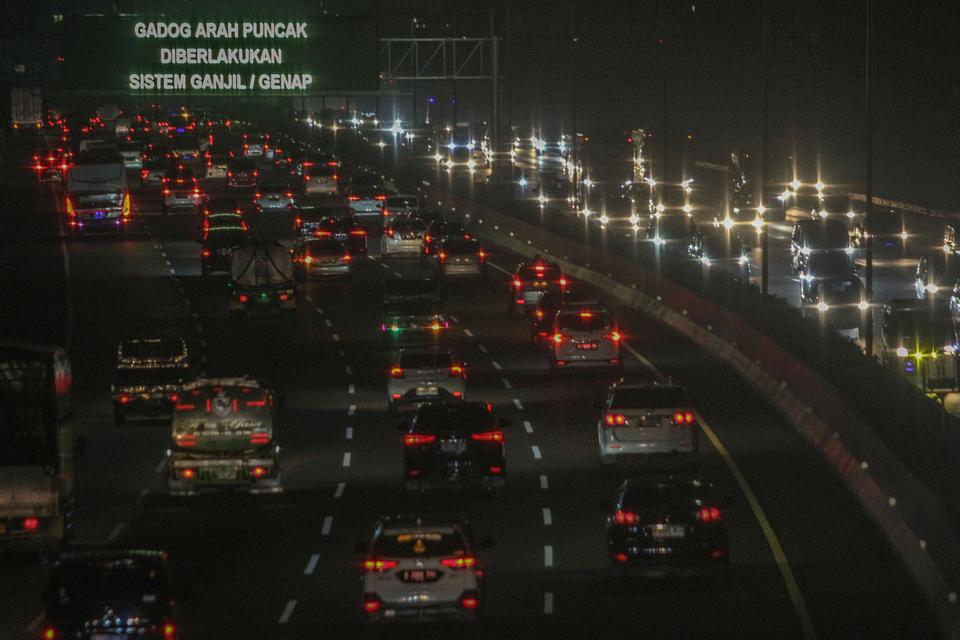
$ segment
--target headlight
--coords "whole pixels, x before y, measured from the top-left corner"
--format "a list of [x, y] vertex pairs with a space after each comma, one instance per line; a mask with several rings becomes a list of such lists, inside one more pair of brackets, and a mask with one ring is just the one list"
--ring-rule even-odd
[[821, 312], [825, 312], [829, 309], [829, 305], [824, 302], [819, 302], [816, 306], [817, 310]]
[[700, 260], [703, 265], [708, 266], [710, 265], [710, 260], [707, 256], [703, 256]]
[[467, 165], [468, 169], [473, 170], [475, 169], [476, 165], [475, 161], [471, 158], [467, 163]]
[[908, 233], [904, 231], [902, 233], [901, 231], [900, 238], [903, 240], [907, 240], [908, 236]]
[[442, 157], [440, 153], [438, 152], [439, 153], [435, 153], [433, 157], [435, 161], [440, 162], [442, 159]]
[[933, 283], [929, 283], [924, 287], [927, 292], [932, 294], [936, 293], [939, 289], [938, 285], [937, 285]]
[[738, 258], [739, 265], [747, 265], [749, 262], [749, 257], [744, 255], [743, 255]]
[[733, 219], [729, 217], [725, 217], [723, 221], [723, 225], [725, 229], [729, 230], [733, 228], [734, 224], [735, 224]]
[[905, 358], [909, 355], [907, 349], [903, 347], [900, 347], [896, 349], [896, 356], [901, 358]]
[[448, 159], [445, 164], [448, 169], [452, 169], [454, 165], [453, 161], [449, 159]]
[[655, 245], [659, 246], [663, 246], [665, 244], [665, 240], [658, 236], [656, 236], [653, 241]]
[[860, 311], [865, 311], [869, 308], [869, 304], [865, 301], [861, 301], [857, 306]]

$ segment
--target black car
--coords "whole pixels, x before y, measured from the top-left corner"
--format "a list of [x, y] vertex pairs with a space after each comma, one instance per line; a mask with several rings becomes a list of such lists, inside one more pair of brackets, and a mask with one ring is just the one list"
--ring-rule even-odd
[[552, 289], [545, 292], [540, 298], [535, 308], [531, 325], [531, 336], [536, 343], [550, 338], [556, 314], [562, 307], [568, 304], [584, 304], [594, 302], [596, 296], [591, 296], [579, 290], [565, 289]]
[[317, 195], [305, 194], [295, 194], [290, 208], [294, 214], [293, 230], [296, 236], [302, 236], [313, 235], [320, 222], [333, 218], [348, 218], [353, 219], [353, 211], [341, 197], [330, 194], [321, 194]]
[[259, 171], [256, 164], [248, 158], [234, 158], [228, 163], [227, 172], [227, 184], [228, 188], [255, 188], [259, 181]]
[[466, 483], [478, 483], [487, 489], [496, 491], [505, 487], [506, 471], [503, 429], [509, 427], [510, 421], [504, 418], [496, 419], [489, 404], [481, 402], [461, 402], [446, 404], [422, 404], [411, 423], [401, 423], [399, 427], [404, 433], [404, 474], [407, 490], [421, 492], [433, 485], [462, 485]]
[[[229, 272], [230, 268], [233, 250], [246, 244], [248, 240], [248, 232], [246, 227], [241, 221], [240, 224], [215, 224], [210, 226], [205, 230], [201, 243], [201, 274], [204, 278], [213, 272]], [[229, 214], [216, 214], [210, 218], [218, 218]]]
[[728, 537], [723, 510], [725, 503], [712, 484], [696, 477], [678, 476], [628, 478], [620, 487], [612, 510], [607, 519], [607, 542], [609, 558], [614, 566], [637, 570], [648, 575], [699, 575], [713, 579], [723, 585], [729, 574]]
[[137, 338], [121, 341], [118, 346], [115, 376], [111, 388], [114, 422], [117, 426], [124, 424], [129, 416], [137, 415], [149, 417], [169, 416], [176, 401], [182, 385], [193, 377], [193, 362], [186, 341], [181, 338]]
[[181, 637], [174, 605], [174, 595], [166, 564], [166, 556], [163, 552], [148, 550], [91, 550], [61, 554], [55, 565], [44, 593], [45, 615], [39, 638], [95, 638], [102, 637], [171, 640]]
[[425, 261], [426, 258], [435, 256], [439, 244], [448, 239], [457, 238], [469, 239], [470, 235], [466, 231], [461, 223], [440, 220], [429, 224], [426, 232], [423, 238], [423, 243], [421, 251], [421, 262]]
[[351, 215], [341, 217], [334, 216], [319, 220], [313, 228], [313, 235], [318, 238], [333, 238], [343, 243], [353, 257], [366, 255], [367, 249], [368, 230]]
[[203, 206], [203, 211], [204, 215], [219, 214], [243, 214], [243, 209], [238, 200], [234, 198], [212, 198], [206, 201]]
[[518, 309], [525, 312], [534, 308], [543, 294], [551, 290], [565, 290], [567, 281], [559, 266], [545, 260], [538, 255], [530, 260], [521, 262], [513, 275], [508, 310], [508, 315], [513, 315]]

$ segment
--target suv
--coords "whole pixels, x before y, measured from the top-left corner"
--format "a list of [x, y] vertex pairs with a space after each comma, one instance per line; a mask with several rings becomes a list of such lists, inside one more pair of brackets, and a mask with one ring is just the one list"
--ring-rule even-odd
[[433, 484], [460, 486], [466, 483], [477, 483], [490, 491], [501, 491], [505, 485], [506, 471], [503, 429], [511, 426], [507, 418], [495, 419], [490, 403], [478, 402], [459, 402], [461, 403], [421, 404], [411, 424], [403, 421], [398, 427], [404, 434], [404, 468], [405, 486], [408, 491], [424, 492]]
[[353, 218], [353, 212], [340, 197], [332, 195], [303, 195], [295, 194], [290, 208], [294, 215], [293, 229], [295, 236], [306, 236], [313, 235], [321, 222], [333, 218]]
[[388, 387], [388, 407], [391, 413], [395, 413], [399, 404], [453, 400], [461, 400], [465, 399], [466, 377], [466, 365], [454, 357], [453, 352], [428, 349], [403, 349], [398, 354], [389, 370]]
[[554, 316], [552, 337], [550, 342], [551, 348], [551, 366], [554, 370], [560, 367], [594, 366], [620, 368], [622, 364], [620, 349], [621, 336], [616, 329], [616, 324], [606, 306], [601, 303], [579, 304], [562, 307]]
[[258, 213], [269, 212], [277, 212], [288, 213], [294, 201], [294, 194], [290, 186], [282, 182], [271, 181], [261, 183], [257, 188], [253, 196], [253, 204], [255, 209]]
[[297, 276], [305, 282], [316, 278], [341, 278], [349, 281], [352, 277], [351, 263], [352, 257], [344, 242], [331, 237], [305, 238], [297, 243], [293, 251], [293, 259]]
[[520, 263], [515, 271], [511, 284], [511, 295], [508, 308], [508, 315], [514, 315], [518, 307], [529, 310], [535, 306], [544, 292], [550, 290], [564, 290], [567, 284], [566, 280], [558, 266], [535, 256], [533, 260]]
[[535, 308], [531, 325], [531, 338], [536, 342], [552, 340], [552, 331], [556, 314], [561, 308], [568, 304], [586, 304], [594, 302], [595, 298], [578, 290], [564, 289], [553, 289], [545, 292], [540, 298]]
[[162, 180], [163, 210], [180, 207], [199, 207], [202, 203], [203, 197], [198, 180], [191, 169], [179, 165], [168, 170]]
[[835, 218], [828, 219], [814, 219], [802, 220], [796, 223], [791, 238], [791, 246], [792, 266], [795, 273], [803, 270], [805, 262], [813, 252], [830, 251], [844, 251], [848, 253], [852, 252], [850, 234], [845, 223], [841, 219]]
[[930, 295], [934, 295], [941, 291], [945, 293], [952, 290], [960, 278], [960, 256], [950, 253], [938, 252], [933, 254], [921, 256], [917, 266], [914, 284], [917, 299], [923, 299]]
[[444, 519], [415, 515], [385, 517], [377, 523], [372, 541], [359, 543], [359, 550], [364, 551], [361, 604], [366, 623], [374, 625], [404, 621], [421, 622], [431, 620], [475, 621], [483, 606], [483, 573], [477, 553], [480, 547], [490, 547], [489, 541], [477, 542], [469, 525], [462, 518]]
[[283, 489], [273, 419], [275, 395], [272, 389], [261, 381], [245, 378], [202, 378], [184, 386], [175, 406], [172, 428], [171, 448], [167, 463], [169, 491], [171, 495], [194, 495], [205, 489], [242, 489], [252, 494], [281, 493]]
[[301, 169], [304, 182], [304, 192], [310, 194], [337, 194], [339, 190], [340, 170], [340, 162], [334, 158], [324, 162], [315, 164], [311, 162], [305, 162]]
[[174, 640], [180, 637], [174, 605], [174, 595], [168, 574], [165, 552], [149, 550], [94, 550], [63, 552], [56, 562], [44, 592], [45, 614], [38, 638], [139, 638], [161, 640]]
[[641, 461], [652, 464], [656, 459], [663, 459], [667, 464], [695, 462], [699, 451], [698, 421], [686, 391], [676, 384], [659, 382], [616, 383], [610, 387], [597, 427], [600, 461], [603, 466], [613, 465], [620, 461]]
[[437, 260], [437, 275], [442, 280], [446, 280], [467, 278], [476, 279], [482, 282], [486, 280], [486, 263], [487, 253], [477, 239], [449, 239], [442, 242], [436, 254]]
[[234, 158], [228, 164], [226, 176], [228, 188], [255, 188], [259, 179], [259, 171], [254, 162], [246, 158]]
[[181, 338], [168, 339], [152, 338], [123, 340], [118, 344], [115, 378], [111, 388], [114, 424], [119, 426], [124, 424], [128, 416], [136, 414], [152, 417], [164, 416], [169, 417], [183, 384], [192, 378], [192, 365], [186, 341]]
[[407, 217], [414, 216], [420, 211], [420, 205], [416, 196], [410, 195], [393, 195], [388, 197], [385, 201], [381, 212], [384, 226], [388, 222], [388, 218], [395, 216]]
[[611, 563], [617, 567], [634, 568], [642, 572], [670, 573], [680, 575], [706, 575], [724, 586], [729, 575], [728, 536], [723, 516], [726, 501], [718, 495], [713, 485], [697, 477], [667, 476], [638, 478], [625, 481], [618, 490], [616, 501], [607, 520], [607, 547]]
[[367, 240], [368, 230], [352, 216], [350, 209], [345, 209], [348, 215], [344, 217], [331, 217], [317, 221], [312, 235], [319, 238], [332, 238], [344, 243], [351, 255], [364, 257], [367, 252]]
[[423, 238], [421, 250], [421, 264], [425, 263], [427, 258], [435, 255], [440, 244], [446, 239], [457, 238], [469, 239], [470, 235], [465, 230], [461, 223], [440, 220], [429, 224]]
[[381, 254], [384, 258], [396, 255], [416, 256], [420, 254], [422, 240], [427, 227], [423, 221], [413, 218], [394, 218], [388, 222], [381, 238]]

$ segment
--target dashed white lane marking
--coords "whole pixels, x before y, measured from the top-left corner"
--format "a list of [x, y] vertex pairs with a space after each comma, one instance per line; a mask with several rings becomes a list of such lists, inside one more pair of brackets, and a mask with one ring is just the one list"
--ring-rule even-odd
[[552, 545], [544, 545], [544, 566], [549, 568], [554, 566], [554, 556], [553, 549]]
[[326, 536], [330, 534], [332, 528], [333, 518], [332, 516], [326, 516], [324, 519], [321, 531], [321, 535]]
[[184, 300], [187, 306], [192, 306], [193, 303], [192, 302], [190, 299], [185, 297]]
[[352, 368], [349, 364], [345, 367], [345, 371], [347, 375], [352, 375]]
[[305, 296], [306, 300], [307, 300], [312, 303], [313, 301], [312, 295], [308, 294]]
[[473, 333], [468, 329], [464, 329], [464, 334], [468, 336], [469, 337], [473, 337]]
[[169, 268], [169, 274], [174, 276], [176, 275], [176, 271], [172, 268]]
[[540, 480], [540, 485], [541, 489], [545, 490], [549, 489], [548, 477], [545, 475], [541, 475], [539, 476]]
[[297, 604], [297, 600], [289, 600], [286, 605], [278, 621], [278, 624], [283, 625], [287, 623], [290, 619], [295, 608]]
[[349, 452], [345, 452], [343, 456], [342, 465], [342, 466], [346, 468], [351, 466], [351, 462], [352, 454]]
[[347, 440], [352, 440], [353, 438], [353, 427], [346, 427], [346, 432], [345, 436]]
[[170, 260], [166, 260], [165, 263], [166, 263], [168, 267], [172, 267], [172, 262]]
[[324, 312], [321, 307], [316, 307], [316, 311], [319, 315], [323, 315], [324, 313]]
[[318, 563], [320, 557], [319, 554], [313, 554], [308, 561], [308, 562], [304, 571], [304, 575], [312, 575], [315, 570]]
[[348, 408], [348, 416], [351, 416], [355, 414], [356, 410], [356, 405], [350, 405]]
[[334, 333], [332, 334], [332, 338], [335, 342], [339, 342], [340, 340], [340, 338], [338, 334]]
[[345, 488], [345, 483], [341, 482], [337, 484], [334, 494], [334, 499], [340, 499], [343, 495]]
[[167, 464], [167, 458], [160, 459], [155, 467], [155, 473], [160, 474], [165, 468]]
[[204, 331], [203, 325], [201, 324], [197, 324], [196, 327], [197, 332], [199, 333], [203, 333]]
[[379, 264], [384, 268], [389, 270], [391, 268], [386, 263], [382, 262]]
[[117, 524], [108, 536], [107, 541], [108, 543], [112, 543], [116, 541], [126, 528], [128, 523], [122, 522]]
[[502, 370], [502, 366], [496, 361], [492, 361], [492, 366], [497, 370]]
[[505, 388], [508, 389], [512, 389], [512, 386], [510, 382], [507, 378], [502, 378], [502, 382]]
[[532, 434], [533, 432], [533, 428], [531, 423], [529, 420], [525, 420], [524, 419], [523, 424], [525, 430], [528, 434]]
[[521, 412], [524, 408], [521, 402], [518, 398], [513, 398], [513, 403], [517, 410], [521, 410]]
[[399, 278], [403, 278], [403, 275], [400, 273], [396, 271], [393, 271], [393, 275]]
[[534, 445], [531, 448], [534, 459], [538, 459], [538, 460], [542, 458], [542, 455], [540, 450], [538, 446]]
[[544, 592], [544, 607], [543, 611], [544, 615], [552, 615], [554, 612], [554, 594], [551, 592]]
[[489, 353], [487, 349], [484, 345], [481, 344], [477, 346], [482, 353], [487, 354]]
[[204, 348], [208, 347], [207, 346], [207, 342], [206, 339], [201, 339], [200, 341], [200, 345]]
[[329, 318], [326, 318], [325, 320], [325, 324], [328, 328], [333, 326], [333, 324]]
[[355, 394], [355, 385], [353, 384], [349, 384], [348, 387], [348, 394]]
[[345, 357], [345, 352], [343, 349], [339, 349], [338, 352], [340, 357]]
[[136, 502], [137, 505], [140, 505], [146, 497], [148, 495], [149, 491], [148, 489], [142, 489], [139, 493]]
[[451, 320], [456, 323], [459, 323], [459, 319], [454, 315], [451, 314], [450, 317]]
[[545, 507], [542, 509], [543, 521], [544, 526], [552, 526], [552, 515], [550, 507]]

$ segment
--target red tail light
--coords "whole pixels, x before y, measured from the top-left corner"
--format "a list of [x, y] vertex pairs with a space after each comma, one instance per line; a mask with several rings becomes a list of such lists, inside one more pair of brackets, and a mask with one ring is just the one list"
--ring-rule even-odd
[[370, 597], [365, 597], [363, 603], [363, 607], [366, 612], [371, 614], [380, 611], [382, 605], [381, 601], [374, 596]]
[[258, 400], [250, 400], [246, 402], [246, 407], [263, 407], [267, 405], [267, 401], [263, 399]]
[[539, 309], [535, 310], [535, 315], [538, 320], [542, 320], [544, 316], [543, 311]]
[[436, 254], [440, 263], [444, 263], [447, 257], [447, 254], [443, 251], [441, 251]]
[[350, 235], [357, 236], [365, 236], [367, 235], [367, 231], [362, 229], [355, 229], [350, 232]]
[[57, 627], [49, 626], [45, 626], [42, 631], [40, 637], [43, 640], [55, 640], [59, 637]]
[[481, 262], [485, 262], [486, 256], [487, 258], [487, 253], [483, 250], [482, 249], [478, 251], [477, 255]]
[[450, 367], [449, 373], [450, 377], [460, 377], [464, 376], [464, 367], [460, 365], [454, 365]]
[[183, 448], [187, 448], [196, 446], [196, 435], [192, 434], [178, 434], [176, 437], [176, 442], [177, 446]]
[[476, 558], [472, 556], [458, 556], [460, 557], [446, 558], [441, 559], [441, 563], [446, 567], [454, 569], [462, 569], [475, 567], [477, 563]]
[[722, 514], [719, 508], [713, 506], [709, 507], [701, 507], [697, 512], [697, 520], [702, 523], [709, 523], [720, 522], [722, 519]]
[[619, 525], [625, 525], [629, 526], [636, 525], [639, 521], [639, 517], [635, 512], [619, 510], [614, 514], [614, 522]]
[[339, 163], [338, 161], [328, 161], [326, 164], [331, 167], [337, 167]]
[[387, 236], [393, 238], [395, 234], [395, 233], [394, 229], [390, 228], [391, 229], [387, 229], [386, 234], [387, 232]]
[[382, 194], [376, 194], [373, 199], [377, 201], [385, 201], [386, 199], [386, 195]]
[[364, 561], [364, 569], [367, 571], [384, 572], [396, 567], [399, 563], [397, 561], [384, 559], [373, 558], [369, 558]]
[[249, 299], [247, 295], [242, 294], [238, 296], [239, 301], [242, 303], [246, 303], [248, 300]]
[[348, 253], [347, 253], [342, 257], [342, 261], [344, 262], [348, 262], [349, 263], [352, 259], [351, 255]]
[[177, 630], [176, 626], [172, 623], [165, 623], [162, 628], [162, 632], [164, 640], [171, 640], [175, 638]]
[[493, 431], [475, 433], [471, 434], [471, 439], [475, 441], [490, 442], [503, 442], [503, 432], [499, 430], [495, 430]]
[[167, 196], [170, 195], [171, 191], [169, 188], [164, 188], [163, 191], [163, 195]]
[[404, 444], [407, 446], [420, 446], [432, 443], [436, 441], [436, 436], [432, 434], [406, 434], [404, 437]]
[[251, 445], [260, 446], [265, 445], [269, 443], [271, 439], [271, 435], [267, 432], [253, 432], [250, 437], [250, 441]]
[[[186, 411], [190, 411], [195, 410], [195, 404], [189, 404], [179, 403], [175, 405], [175, 410]], [[180, 437], [182, 436], [177, 436]]]
[[40, 522], [38, 518], [34, 517], [27, 517], [22, 520], [22, 529], [27, 532], [36, 532], [39, 528]]
[[615, 342], [619, 342], [621, 340], [621, 336], [619, 332], [613, 331], [609, 336], [611, 340]]
[[268, 473], [267, 468], [260, 466], [255, 466], [250, 469], [249, 474], [253, 478], [257, 479], [265, 477]]
[[191, 480], [196, 477], [196, 469], [192, 468], [183, 468], [178, 471], [178, 476], [182, 479]]
[[255, 169], [252, 173], [253, 176], [255, 177], [259, 176], [259, 170], [257, 170]]
[[228, 178], [232, 178], [234, 174], [232, 171], [227, 171], [227, 176]]
[[622, 414], [617, 414], [607, 413], [604, 417], [604, 421], [607, 426], [619, 426], [627, 424], [627, 418]]
[[461, 605], [464, 609], [471, 610], [476, 610], [479, 606], [479, 599], [472, 595], [465, 595], [461, 600]]
[[392, 378], [400, 379], [404, 378], [405, 373], [403, 368], [399, 367], [394, 367], [390, 369], [390, 374]]
[[150, 171], [146, 169], [142, 169], [140, 173], [141, 177], [141, 180], [146, 181], [149, 176]]
[[689, 411], [682, 412], [678, 411], [673, 414], [673, 423], [677, 425], [690, 425], [694, 423], [695, 417], [693, 413]]
[[209, 257], [213, 254], [212, 253], [210, 249], [203, 248], [205, 249], [202, 249], [201, 254], [203, 257]]
[[354, 201], [358, 201], [360, 200], [360, 196], [353, 194], [351, 194], [347, 196], [347, 200], [352, 202]]
[[522, 283], [523, 284], [521, 280], [515, 278], [513, 281], [513, 286], [518, 289], [522, 287]]
[[125, 394], [118, 397], [118, 402], [121, 404], [126, 404], [130, 403], [133, 399], [134, 398], [130, 395]]
[[564, 288], [567, 284], [567, 282], [565, 278], [561, 278], [559, 281], [559, 285]]
[[259, 192], [255, 192], [254, 197], [254, 199], [258, 199], [262, 197], [260, 196], [263, 195]]

